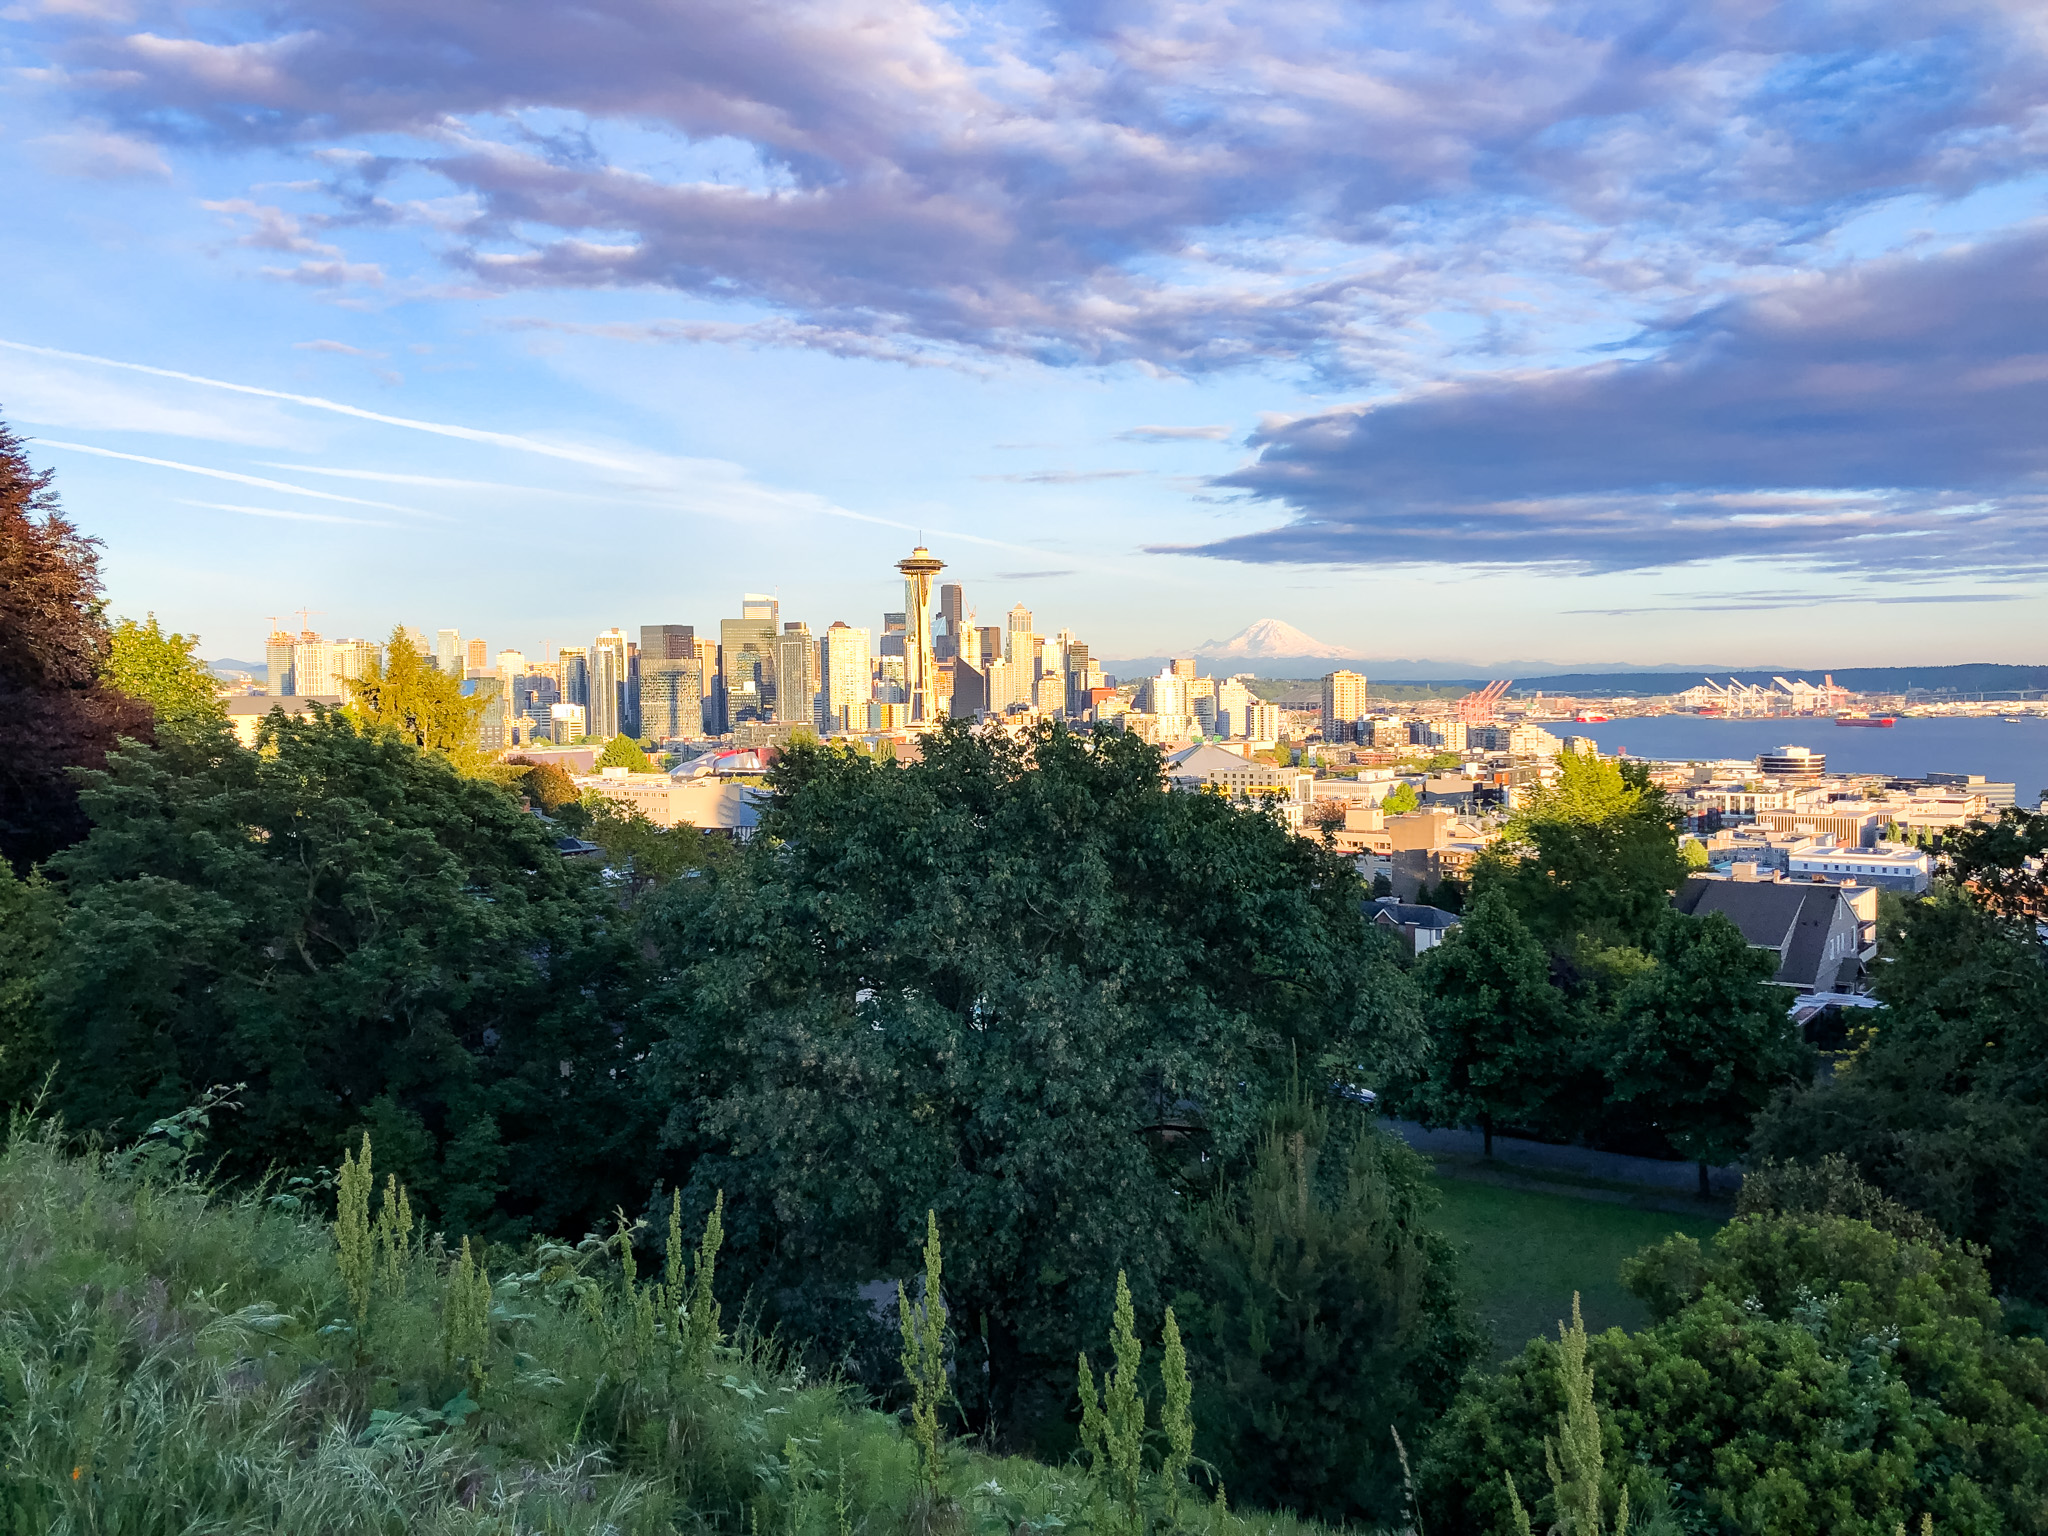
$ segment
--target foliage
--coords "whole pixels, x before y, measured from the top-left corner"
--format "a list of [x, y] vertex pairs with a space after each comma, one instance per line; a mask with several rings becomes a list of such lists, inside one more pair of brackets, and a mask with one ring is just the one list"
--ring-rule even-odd
[[[1552, 1529], [1562, 1536], [1603, 1536], [1607, 1483], [1604, 1473], [1603, 1433], [1594, 1399], [1594, 1379], [1587, 1362], [1588, 1340], [1575, 1293], [1569, 1330], [1560, 1322], [1558, 1351], [1559, 1385], [1565, 1404], [1557, 1416], [1557, 1436], [1543, 1438], [1544, 1460], [1556, 1522]], [[1519, 1536], [1531, 1536], [1530, 1520], [1520, 1500], [1512, 1472], [1504, 1472], [1513, 1528]], [[1616, 1499], [1614, 1536], [1625, 1536], [1630, 1526], [1628, 1489], [1623, 1485]]]
[[481, 695], [465, 696], [460, 675], [443, 672], [433, 659], [420, 651], [403, 624], [394, 628], [382, 659], [371, 657], [367, 674], [353, 682], [348, 712], [369, 727], [393, 732], [421, 749], [444, 756], [460, 773], [480, 774], [487, 763], [479, 745], [481, 721], [489, 701]]
[[23, 880], [0, 858], [0, 1107], [24, 1103], [38, 1090], [55, 1052], [41, 998], [43, 972], [63, 913], [61, 894], [35, 870]]
[[1618, 1034], [1605, 1054], [1614, 1097], [1643, 1111], [1679, 1152], [1699, 1163], [1702, 1194], [1706, 1193], [1707, 1165], [1729, 1162], [1745, 1151], [1753, 1121], [1779, 1087], [1811, 1076], [1811, 1056], [1787, 1017], [1781, 996], [1769, 984], [1776, 956], [1749, 947], [1738, 928], [1715, 913], [1702, 920], [1670, 916], [1657, 936], [1656, 963], [1639, 972], [1622, 993]]
[[600, 768], [625, 768], [633, 772], [654, 772], [655, 768], [638, 741], [622, 733], [610, 739], [596, 759], [596, 766]]
[[589, 871], [562, 862], [542, 825], [489, 785], [459, 777], [441, 757], [327, 711], [304, 720], [272, 719], [265, 752], [244, 751], [223, 728], [116, 751], [83, 791], [93, 833], [53, 862], [69, 903], [40, 981], [50, 1053], [62, 1046], [53, 1102], [72, 1127], [122, 1139], [178, 1107], [205, 1083], [247, 1082], [246, 1112], [225, 1129], [219, 1146], [231, 1174], [332, 1165], [366, 1128], [435, 1218], [454, 1228], [571, 1230], [648, 1188], [650, 1125], [632, 1065], [642, 1048], [630, 1025], [631, 954], [618, 910]]
[[1425, 993], [1430, 1049], [1421, 1078], [1393, 1085], [1394, 1100], [1431, 1125], [1483, 1125], [1489, 1153], [1495, 1124], [1542, 1119], [1577, 1054], [1575, 1023], [1564, 999], [1550, 981], [1548, 957], [1499, 888], [1479, 890], [1460, 927], [1424, 955], [1416, 970]]
[[[636, 1355], [631, 1337], [647, 1286], [630, 1284], [616, 1239], [493, 1251], [480, 1337], [486, 1391], [443, 1357], [442, 1299], [461, 1258], [433, 1239], [416, 1251], [401, 1288], [377, 1289], [367, 1337], [355, 1336], [329, 1230], [303, 1203], [303, 1185], [224, 1196], [179, 1173], [121, 1172], [122, 1159], [64, 1156], [54, 1137], [21, 1129], [0, 1154], [0, 1522], [7, 1532], [314, 1531], [327, 1536], [754, 1536], [910, 1536], [915, 1448], [894, 1421], [793, 1370], [774, 1346], [748, 1331], [691, 1365], [657, 1316], [655, 1346]], [[965, 1452], [948, 1463], [946, 1488], [962, 1536], [1080, 1527], [1088, 1516], [1086, 1479], [1074, 1472]], [[1284, 1516], [1245, 1523], [1198, 1505], [1186, 1521], [1197, 1536], [1309, 1536]]]
[[8, 744], [0, 754], [0, 854], [20, 873], [86, 834], [71, 768], [100, 766], [119, 736], [150, 738], [152, 713], [146, 704], [119, 691], [104, 677], [110, 648], [98, 567], [98, 541], [81, 535], [61, 514], [51, 472], [34, 469], [22, 439], [0, 423], [0, 718], [6, 721]]
[[1403, 781], [1397, 783], [1381, 801], [1380, 808], [1386, 815], [1397, 815], [1415, 811], [1420, 803], [1419, 795], [1412, 784]]
[[1474, 889], [1501, 891], [1543, 944], [1560, 949], [1582, 934], [1607, 942], [1648, 946], [1663, 922], [1670, 894], [1684, 877], [1685, 865], [1678, 851], [1675, 811], [1662, 791], [1610, 760], [1570, 752], [1559, 757], [1559, 780], [1535, 793], [1510, 819], [1501, 837], [1475, 865]]
[[[1631, 1336], [1613, 1329], [1587, 1343], [1602, 1431], [1602, 1502], [1668, 1503], [1693, 1529], [1890, 1536], [1896, 1525], [1931, 1514], [1942, 1531], [2036, 1530], [2048, 1490], [2048, 1346], [2009, 1334], [1979, 1257], [1964, 1249], [1909, 1241], [1844, 1216], [1744, 1216], [1722, 1230], [1709, 1250], [1683, 1235], [1642, 1253], [1624, 1275], [1653, 1310], [1653, 1326]], [[1540, 1465], [1540, 1444], [1562, 1408], [1559, 1343], [1537, 1340], [1496, 1376], [1476, 1378], [1432, 1438], [1422, 1476], [1438, 1528], [1501, 1533], [1515, 1528], [1499, 1469]]]
[[926, 1488], [935, 1488], [940, 1480], [942, 1437], [937, 1413], [948, 1395], [945, 1356], [947, 1313], [943, 1297], [941, 1244], [935, 1213], [928, 1211], [927, 1237], [924, 1252], [924, 1284], [920, 1301], [914, 1309], [901, 1282], [896, 1286], [903, 1349], [901, 1359], [905, 1378], [914, 1393], [909, 1415], [913, 1439], [919, 1447], [921, 1480]]
[[[949, 1235], [948, 1302], [986, 1341], [980, 1370], [955, 1381], [968, 1420], [1015, 1443], [1072, 1444], [1065, 1417], [1082, 1317], [1103, 1315], [1121, 1268], [1141, 1309], [1157, 1315], [1201, 1175], [1198, 1152], [1230, 1160], [1255, 1137], [1267, 1097], [1298, 1051], [1303, 1071], [1352, 1076], [1404, 1037], [1397, 970], [1368, 935], [1353, 869], [1265, 814], [1162, 788], [1157, 750], [1119, 731], [1086, 737], [1049, 725], [1021, 742], [954, 723], [924, 738], [921, 761], [908, 767], [794, 742], [780, 759], [760, 835], [696, 879], [675, 881], [642, 910], [664, 984], [651, 1003], [670, 1036], [654, 1052], [674, 1140], [700, 1153], [693, 1180], [735, 1191], [737, 1258], [787, 1327], [873, 1352], [858, 1285], [906, 1270], [918, 1237], [902, 1213], [932, 1208]], [[868, 1379], [879, 1389], [895, 1374], [883, 1356]]]
[[1861, 1221], [1906, 1240], [1936, 1247], [1948, 1240], [1936, 1223], [1865, 1181], [1846, 1157], [1830, 1153], [1815, 1163], [1805, 1164], [1763, 1159], [1746, 1170], [1737, 1200], [1737, 1215], [1845, 1216]]
[[581, 795], [572, 777], [557, 764], [537, 762], [530, 758], [515, 755], [505, 760], [505, 766], [524, 769], [517, 782], [517, 788], [540, 810], [551, 815], [563, 806], [576, 803]]
[[1184, 1343], [1173, 1306], [1166, 1309], [1162, 1335], [1161, 1381], [1162, 1385], [1161, 1429], [1166, 1444], [1159, 1475], [1165, 1489], [1167, 1525], [1176, 1532], [1181, 1526], [1182, 1500], [1188, 1469], [1192, 1462], [1195, 1427], [1192, 1411], [1192, 1386]]
[[595, 793], [584, 799], [577, 835], [599, 844], [605, 851], [609, 871], [624, 882], [624, 895], [631, 902], [692, 870], [701, 869], [724, 854], [726, 841], [688, 825], [659, 827], [637, 807], [622, 805]]
[[1758, 1125], [1755, 1144], [1761, 1154], [1811, 1163], [1832, 1152], [1848, 1159], [1866, 1180], [1905, 1205], [1923, 1212], [1948, 1233], [1989, 1246], [1993, 1274], [2010, 1293], [2036, 1303], [2048, 1302], [2048, 1164], [2048, 948], [2027, 924], [1999, 917], [1953, 894], [1908, 905], [1885, 937], [1889, 963], [1879, 969], [1874, 988], [1886, 1006], [1874, 1012], [1868, 1035], [1830, 1080], [1776, 1102]]
[[1243, 1178], [1203, 1219], [1191, 1291], [1176, 1299], [1198, 1367], [1194, 1389], [1197, 1449], [1240, 1505], [1287, 1507], [1330, 1520], [1392, 1520], [1399, 1511], [1401, 1482], [1391, 1430], [1417, 1435], [1452, 1401], [1458, 1381], [1483, 1352], [1483, 1340], [1466, 1316], [1452, 1247], [1425, 1224], [1433, 1202], [1427, 1164], [1347, 1105], [1327, 1109], [1292, 1095], [1275, 1113]]
[[1078, 1387], [1081, 1410], [1081, 1441], [1089, 1456], [1090, 1473], [1099, 1490], [1116, 1508], [1118, 1527], [1128, 1536], [1139, 1536], [1143, 1528], [1140, 1501], [1143, 1485], [1143, 1447], [1147, 1409], [1140, 1380], [1142, 1347], [1135, 1333], [1135, 1315], [1126, 1276], [1118, 1271], [1110, 1337], [1115, 1366], [1105, 1368], [1099, 1399], [1085, 1350], [1078, 1357]]
[[1972, 822], [1952, 833], [1945, 841], [1942, 870], [1983, 909], [2001, 917], [2036, 922], [2048, 921], [2048, 814], [2007, 807], [1995, 823]]
[[159, 723], [209, 722], [226, 718], [213, 675], [195, 653], [199, 637], [163, 632], [153, 611], [142, 625], [131, 619], [121, 619], [110, 632], [107, 678], [120, 692], [149, 705]]

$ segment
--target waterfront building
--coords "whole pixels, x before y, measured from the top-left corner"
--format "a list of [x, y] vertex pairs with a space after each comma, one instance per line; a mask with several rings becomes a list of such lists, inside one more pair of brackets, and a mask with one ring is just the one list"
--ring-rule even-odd
[[1774, 753], [1759, 754], [1755, 760], [1758, 773], [1779, 778], [1806, 779], [1819, 779], [1825, 772], [1826, 757], [1824, 753], [1815, 752], [1804, 746], [1786, 745]]

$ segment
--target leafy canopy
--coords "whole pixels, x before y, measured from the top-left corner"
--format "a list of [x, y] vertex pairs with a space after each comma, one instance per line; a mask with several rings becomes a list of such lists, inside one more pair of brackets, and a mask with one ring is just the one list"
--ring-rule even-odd
[[395, 732], [421, 749], [442, 755], [461, 772], [474, 775], [484, 772], [485, 760], [480, 748], [480, 725], [489, 700], [482, 696], [464, 696], [461, 677], [443, 671], [416, 646], [404, 625], [394, 628], [383, 659], [372, 657], [366, 675], [352, 683], [349, 712], [367, 725]]
[[638, 741], [622, 733], [610, 739], [596, 760], [597, 767], [622, 767], [634, 772], [653, 772], [655, 767]]
[[653, 1005], [669, 1035], [654, 1056], [674, 1138], [701, 1152], [693, 1180], [734, 1193], [736, 1248], [789, 1319], [842, 1307], [857, 1320], [854, 1286], [908, 1269], [929, 1208], [949, 1235], [947, 1287], [955, 1315], [987, 1327], [986, 1386], [961, 1373], [963, 1412], [1009, 1438], [1063, 1437], [1079, 1319], [1105, 1316], [1119, 1268], [1146, 1316], [1157, 1316], [1184, 1242], [1187, 1201], [1208, 1182], [1196, 1154], [1235, 1159], [1258, 1132], [1267, 1098], [1297, 1057], [1312, 1081], [1352, 1076], [1401, 1030], [1398, 972], [1366, 930], [1355, 871], [1267, 814], [1163, 788], [1158, 750], [1120, 731], [1084, 736], [1047, 724], [1019, 740], [952, 722], [924, 738], [920, 762], [907, 766], [795, 741], [778, 761], [760, 834], [730, 860], [666, 887], [645, 923], [667, 985]]
[[109, 681], [124, 693], [149, 705], [159, 722], [181, 724], [225, 719], [225, 709], [212, 674], [196, 654], [198, 637], [163, 631], [153, 611], [142, 623], [122, 618], [111, 631], [107, 673]]

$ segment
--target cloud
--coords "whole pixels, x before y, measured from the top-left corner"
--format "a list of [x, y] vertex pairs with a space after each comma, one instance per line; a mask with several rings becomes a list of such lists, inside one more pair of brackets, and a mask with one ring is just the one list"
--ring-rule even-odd
[[1118, 434], [1118, 440], [1137, 442], [1160, 442], [1190, 440], [1222, 441], [1230, 435], [1231, 428], [1226, 425], [1184, 426], [1153, 426], [1134, 427]]
[[159, 147], [151, 142], [87, 123], [66, 132], [29, 140], [29, 145], [49, 168], [61, 175], [97, 180], [169, 179], [172, 168]]
[[384, 358], [387, 354], [361, 348], [335, 340], [319, 339], [292, 343], [294, 350], [309, 351], [373, 359]]
[[353, 517], [337, 514], [328, 514], [181, 499], [177, 504], [205, 509], [226, 511], [246, 515], [277, 519], [388, 528], [402, 526], [388, 521]]
[[1056, 570], [1006, 571], [992, 573], [996, 579], [1009, 580], [1027, 580], [1061, 578], [1078, 574], [1077, 570], [1069, 569]]
[[373, 263], [352, 263], [340, 261], [308, 261], [289, 268], [265, 267], [260, 270], [264, 276], [307, 286], [330, 288], [357, 283], [381, 285], [384, 280], [383, 268]]
[[1697, 603], [1662, 602], [1646, 607], [1595, 608], [1562, 610], [1566, 614], [1610, 617], [1688, 613], [1713, 613], [1800, 610], [1838, 605], [1924, 605], [1975, 604], [2031, 600], [2036, 594], [2029, 592], [1993, 592], [1987, 591], [1881, 596], [1865, 591], [1830, 593], [1819, 592], [1760, 594], [1749, 596], [1734, 593], [1729, 600]]
[[1923, 258], [1887, 258], [1775, 285], [1667, 324], [1640, 339], [1652, 352], [1642, 360], [1499, 374], [1273, 424], [1255, 434], [1256, 461], [1211, 483], [1294, 513], [1289, 524], [1178, 550], [1241, 561], [1355, 564], [1429, 560], [1627, 570], [1737, 555], [1794, 559], [1813, 566], [1869, 572], [2048, 569], [2048, 223], [1977, 245]]
[[842, 357], [903, 363], [915, 367], [942, 367], [977, 373], [986, 372], [963, 359], [908, 340], [849, 328], [800, 323], [782, 318], [751, 322], [726, 322], [663, 320], [624, 322], [568, 322], [536, 317], [517, 317], [498, 322], [499, 328], [516, 331], [541, 331], [656, 344], [708, 344], [817, 350]]
[[[775, 307], [794, 327], [763, 344], [877, 348], [900, 361], [932, 348], [1069, 365], [1126, 362], [1183, 373], [1286, 358], [1402, 382], [1452, 356], [1511, 358], [1639, 301], [1725, 291], [1747, 271], [1783, 269], [1858, 211], [1907, 195], [1949, 199], [2029, 172], [2048, 140], [2048, 40], [2029, 7], [1951, 0], [1908, 6], [1859, 0], [1773, 6], [1723, 0], [1657, 8], [1528, 6], [1485, 0], [1394, 0], [1374, 7], [1193, 5], [1180, 0], [1094, 0], [1025, 13], [906, 0], [614, 0], [536, 9], [511, 28], [492, 7], [300, 0], [210, 18], [203, 34], [171, 0], [137, 0], [132, 24], [84, 6], [37, 25], [56, 87], [127, 135], [207, 149], [292, 148], [324, 156], [330, 222], [417, 224], [473, 286], [486, 291], [640, 287]], [[447, 195], [404, 203], [390, 189], [420, 172]]]

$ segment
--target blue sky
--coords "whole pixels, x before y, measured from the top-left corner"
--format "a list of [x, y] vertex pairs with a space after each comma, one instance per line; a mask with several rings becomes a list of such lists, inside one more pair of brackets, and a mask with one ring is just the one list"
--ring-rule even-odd
[[1129, 0], [1033, 6], [603, 0], [570, 10], [451, 0], [280, 0], [252, 9], [132, 0], [13, 0], [0, 27], [0, 411], [57, 470], [70, 515], [103, 540], [113, 606], [200, 632], [207, 654], [255, 655], [270, 616], [307, 608], [329, 634], [448, 626], [531, 651], [650, 621], [716, 625], [745, 589], [779, 591], [787, 617], [872, 624], [898, 602], [891, 564], [922, 532], [988, 623], [1017, 601], [1112, 656], [1177, 652], [1270, 615], [1367, 656], [1813, 664], [2039, 659], [2048, 623], [2048, 28], [2038, 4], [1247, 4]]

